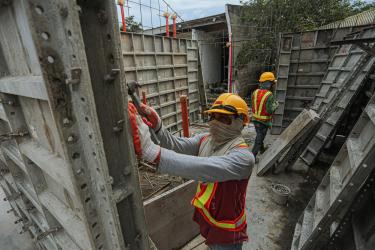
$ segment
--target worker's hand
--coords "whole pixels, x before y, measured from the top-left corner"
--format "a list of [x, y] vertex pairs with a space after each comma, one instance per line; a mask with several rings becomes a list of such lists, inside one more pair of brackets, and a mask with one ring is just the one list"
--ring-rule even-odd
[[147, 117], [147, 121], [145, 121], [146, 124], [153, 129], [154, 129], [155, 132], [158, 132], [160, 129], [162, 125], [162, 123], [161, 119], [156, 111], [151, 107], [144, 104], [141, 104], [141, 108], [146, 115]]
[[152, 142], [149, 127], [143, 122], [141, 118], [137, 113], [135, 106], [130, 102], [128, 105], [128, 110], [129, 116], [132, 132], [134, 145], [135, 153], [145, 161], [152, 163], [158, 163], [160, 156], [160, 147]]

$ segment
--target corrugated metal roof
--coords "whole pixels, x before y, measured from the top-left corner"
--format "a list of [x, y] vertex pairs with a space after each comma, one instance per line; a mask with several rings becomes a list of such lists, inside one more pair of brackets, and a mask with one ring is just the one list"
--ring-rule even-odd
[[375, 8], [372, 8], [368, 10], [342, 20], [331, 23], [320, 27], [319, 29], [330, 29], [339, 28], [350, 27], [367, 25], [371, 24], [375, 24]]

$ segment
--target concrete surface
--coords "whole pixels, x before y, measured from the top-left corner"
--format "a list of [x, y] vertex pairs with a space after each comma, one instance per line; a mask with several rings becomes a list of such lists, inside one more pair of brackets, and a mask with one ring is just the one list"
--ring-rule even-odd
[[6, 211], [10, 210], [11, 208], [8, 202], [3, 200], [5, 198], [5, 194], [0, 186], [0, 250], [34, 250], [35, 248], [31, 238], [27, 231], [26, 233], [20, 234], [18, 233], [21, 232], [21, 225], [13, 223], [18, 219], [11, 213], [7, 214]]
[[[282, 250], [290, 249], [294, 232], [295, 225], [299, 217], [309, 200], [319, 182], [315, 177], [310, 177], [311, 173], [303, 175], [292, 173], [281, 173], [277, 175], [271, 174], [270, 171], [265, 175], [261, 177], [256, 176], [257, 169], [257, 165], [253, 170], [248, 186], [246, 199], [247, 219], [248, 227], [247, 232], [250, 240], [243, 245], [244, 250]], [[280, 183], [288, 186], [291, 190], [291, 194], [286, 205], [284, 206], [279, 205], [273, 201], [273, 193], [270, 186], [274, 183]], [[268, 134], [265, 140], [265, 146], [268, 147], [277, 139], [277, 136]], [[247, 136], [251, 145], [254, 140], [256, 133], [251, 128]]]

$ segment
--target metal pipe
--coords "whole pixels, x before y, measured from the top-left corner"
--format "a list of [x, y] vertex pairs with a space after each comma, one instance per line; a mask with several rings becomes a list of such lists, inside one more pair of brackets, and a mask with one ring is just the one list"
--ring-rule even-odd
[[181, 95], [180, 97], [180, 101], [182, 116], [182, 123], [183, 133], [184, 137], [189, 137], [189, 116], [188, 111], [187, 96], [185, 95]]
[[166, 37], [169, 37], [170, 36], [169, 31], [169, 13], [168, 12], [164, 12], [163, 16], [166, 18]]
[[177, 38], [176, 25], [176, 16], [177, 18], [176, 14], [174, 14], [172, 15], [173, 23], [173, 38]]
[[232, 34], [229, 34], [229, 42], [227, 43], [227, 47], [229, 47], [229, 64], [228, 66], [229, 70], [228, 74], [229, 73], [228, 91], [230, 93], [234, 92], [233, 91], [232, 83], [233, 65], [232, 66], [233, 61], [232, 56], [233, 58], [232, 43]]
[[122, 21], [123, 31], [126, 32], [126, 28], [125, 13], [123, 4], [123, 0], [118, 0], [118, 5], [120, 6], [121, 14]]

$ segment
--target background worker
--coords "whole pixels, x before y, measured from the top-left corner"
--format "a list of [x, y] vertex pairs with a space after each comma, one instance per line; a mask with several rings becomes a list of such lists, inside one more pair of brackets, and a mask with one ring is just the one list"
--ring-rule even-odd
[[264, 146], [264, 140], [266, 136], [268, 128], [272, 126], [272, 115], [278, 107], [278, 102], [274, 100], [274, 97], [272, 91], [276, 82], [276, 78], [272, 72], [265, 72], [261, 74], [259, 81], [259, 87], [252, 94], [252, 120], [254, 124], [256, 132], [256, 137], [254, 145], [252, 151], [255, 158], [260, 150], [262, 154], [265, 149]]
[[242, 243], [248, 240], [246, 229], [245, 201], [247, 184], [254, 164], [254, 158], [247, 145], [241, 135], [244, 124], [249, 123], [248, 108], [245, 101], [237, 95], [224, 92], [215, 102], [207, 112], [210, 116], [209, 133], [199, 134], [191, 138], [184, 138], [176, 137], [162, 127], [161, 120], [156, 111], [147, 106], [143, 106], [144, 111], [147, 115], [146, 123], [154, 129], [160, 140], [160, 146], [153, 143], [150, 137], [149, 128], [136, 113], [135, 107], [129, 104], [129, 113], [132, 129], [136, 154], [146, 161], [154, 164], [159, 172], [199, 181], [196, 195], [193, 197], [192, 204], [195, 208], [193, 219], [199, 225], [201, 235], [206, 239], [206, 243], [210, 249], [242, 249]]

